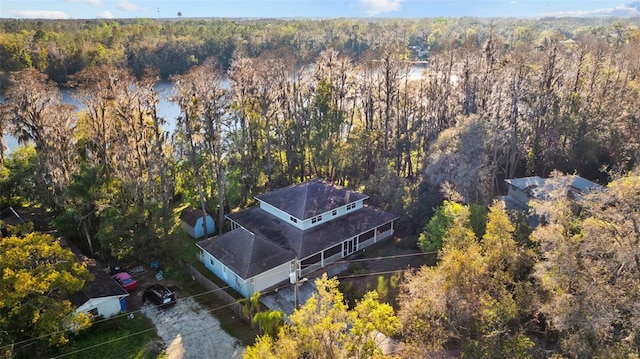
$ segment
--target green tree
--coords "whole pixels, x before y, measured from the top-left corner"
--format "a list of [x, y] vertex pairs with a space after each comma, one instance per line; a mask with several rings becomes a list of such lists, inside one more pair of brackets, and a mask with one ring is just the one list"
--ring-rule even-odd
[[255, 292], [248, 298], [242, 298], [238, 300], [238, 303], [242, 303], [243, 307], [242, 309], [243, 315], [251, 322], [252, 328], [254, 323], [253, 317], [254, 319], [254, 313], [255, 313], [259, 310], [260, 306], [260, 302], [259, 300], [260, 296], [260, 292]]
[[22, 238], [14, 236], [0, 240], [0, 301], [0, 347], [4, 348], [13, 343], [25, 344], [31, 340], [41, 337], [45, 347], [52, 345], [63, 345], [68, 342], [68, 328], [80, 329], [88, 324], [88, 318], [83, 315], [75, 315], [73, 307], [67, 298], [82, 288], [86, 280], [90, 280], [90, 274], [85, 266], [78, 262], [71, 251], [61, 246], [58, 240], [48, 234], [30, 233]]
[[[218, 198], [219, 224], [218, 229], [222, 233], [224, 218], [224, 186], [225, 182], [224, 173], [226, 169], [224, 159], [226, 152], [226, 144], [224, 132], [227, 125], [226, 116], [229, 104], [227, 92], [222, 86], [222, 77], [213, 59], [208, 59], [203, 65], [195, 66], [185, 74], [173, 78], [176, 90], [173, 99], [180, 106], [181, 115], [178, 119], [174, 142], [178, 153], [183, 154], [187, 158], [179, 160], [191, 165], [189, 173], [190, 180], [185, 187], [196, 187], [198, 191], [200, 209], [206, 214], [210, 197], [217, 192]], [[190, 182], [195, 180], [195, 185]], [[210, 191], [205, 190], [210, 187]]]
[[256, 313], [253, 318], [253, 322], [258, 324], [260, 331], [268, 336], [272, 337], [276, 337], [279, 329], [285, 322], [285, 314], [280, 311], [267, 310]]
[[476, 236], [480, 237], [484, 234], [486, 221], [486, 209], [482, 206], [477, 204], [465, 205], [456, 202], [445, 200], [442, 205], [437, 208], [433, 216], [427, 224], [424, 230], [420, 235], [418, 239], [419, 247], [426, 253], [438, 251], [442, 248], [443, 239], [452, 225], [454, 218], [460, 217], [463, 213], [467, 213], [467, 217], [470, 226]]
[[640, 200], [640, 175], [631, 174], [611, 182], [606, 189], [585, 196], [579, 201], [572, 200], [561, 194], [548, 203], [538, 205], [536, 211], [544, 211], [547, 223], [534, 231], [533, 238], [540, 244], [542, 260], [536, 265], [535, 276], [544, 290], [546, 299], [540, 309], [548, 319], [551, 328], [559, 334], [562, 353], [572, 358], [589, 357], [631, 357], [640, 355], [640, 334], [640, 310], [637, 305], [640, 292], [637, 282], [640, 271], [640, 213], [637, 207]]
[[37, 157], [34, 146], [30, 145], [17, 147], [8, 157], [0, 168], [0, 202], [6, 205], [20, 207], [37, 200], [35, 182]]
[[531, 253], [518, 246], [513, 238], [514, 228], [500, 203], [496, 202], [489, 210], [485, 233], [480, 241], [472, 229], [469, 220], [469, 208], [459, 205], [458, 210], [451, 214], [449, 227], [444, 231], [438, 265], [434, 267], [423, 267], [416, 273], [407, 273], [399, 299], [400, 306], [399, 317], [402, 323], [402, 330], [412, 355], [421, 356], [444, 349], [448, 343], [457, 343], [462, 349], [464, 357], [500, 357], [523, 358], [531, 357], [534, 343], [526, 334], [526, 322], [531, 315], [534, 292], [530, 287], [527, 274], [532, 270], [533, 262], [529, 257]]
[[338, 282], [335, 278], [330, 279], [325, 276], [316, 280], [317, 292], [299, 309], [290, 316], [290, 324], [283, 325], [275, 338], [265, 334], [257, 339], [256, 344], [247, 348], [243, 358], [298, 358], [302, 357], [321, 358], [366, 358], [383, 357], [379, 342], [378, 332], [388, 336], [394, 334], [399, 327], [399, 323], [391, 306], [379, 302], [376, 292], [369, 292], [350, 310], [345, 302], [342, 294], [337, 288]]

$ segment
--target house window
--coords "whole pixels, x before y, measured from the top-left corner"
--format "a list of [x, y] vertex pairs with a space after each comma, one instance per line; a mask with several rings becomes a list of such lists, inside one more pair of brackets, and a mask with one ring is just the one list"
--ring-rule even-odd
[[321, 259], [322, 259], [321, 254], [322, 253], [318, 253], [301, 261], [300, 265], [302, 270], [310, 266], [320, 263]]
[[99, 315], [98, 308], [95, 308], [90, 310], [87, 312], [93, 316], [93, 317], [97, 317]]
[[349, 203], [348, 205], [347, 203], [346, 210], [348, 211], [354, 208], [356, 208], [356, 203]]
[[377, 228], [377, 233], [380, 234], [385, 232], [391, 230], [391, 222], [389, 222]]
[[322, 215], [318, 215], [320, 216], [317, 216], [311, 219], [311, 222], [312, 224], [318, 222], [322, 221]]
[[297, 223], [297, 218], [296, 218], [292, 216], [290, 216], [290, 221], [294, 223]]
[[330, 248], [324, 251], [324, 258], [328, 258], [341, 252], [342, 250], [342, 243], [340, 243]]
[[359, 244], [364, 242], [374, 237], [374, 231], [372, 230], [369, 231], [362, 234], [358, 237], [358, 242]]
[[334, 209], [332, 212], [332, 216], [336, 216], [337, 214], [337, 209]]

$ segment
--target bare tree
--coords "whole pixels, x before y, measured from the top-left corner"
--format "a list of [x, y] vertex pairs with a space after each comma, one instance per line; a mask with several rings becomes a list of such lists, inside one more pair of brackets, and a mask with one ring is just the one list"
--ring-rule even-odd
[[39, 178], [40, 195], [54, 206], [63, 207], [66, 196], [66, 187], [70, 183], [72, 175], [76, 170], [76, 153], [74, 147], [75, 107], [61, 103], [62, 98], [55, 84], [48, 80], [47, 76], [34, 69], [28, 69], [10, 76], [9, 87], [2, 117], [11, 123], [13, 135], [20, 141], [24, 143], [30, 141], [34, 143], [38, 156]]
[[[185, 144], [189, 159], [193, 168], [200, 198], [203, 215], [207, 212], [206, 207], [207, 197], [204, 190], [205, 183], [211, 183], [211, 194], [217, 192], [219, 215], [219, 227], [222, 232], [224, 221], [224, 175], [226, 168], [224, 158], [227, 153], [224, 135], [228, 130], [228, 118], [227, 114], [229, 105], [227, 92], [223, 87], [221, 74], [217, 71], [218, 65], [211, 59], [198, 66], [194, 67], [187, 73], [173, 78], [176, 89], [174, 100], [180, 105], [182, 113], [178, 123], [178, 133], [186, 139]], [[214, 169], [212, 179], [208, 175], [208, 168]], [[207, 234], [206, 221], [203, 221]]]

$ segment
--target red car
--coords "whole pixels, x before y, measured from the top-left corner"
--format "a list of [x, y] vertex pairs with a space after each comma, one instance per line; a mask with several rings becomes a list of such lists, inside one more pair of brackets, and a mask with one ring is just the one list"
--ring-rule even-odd
[[137, 284], [136, 280], [131, 277], [131, 275], [125, 272], [121, 272], [114, 275], [113, 274], [113, 278], [128, 292], [131, 292], [137, 288]]

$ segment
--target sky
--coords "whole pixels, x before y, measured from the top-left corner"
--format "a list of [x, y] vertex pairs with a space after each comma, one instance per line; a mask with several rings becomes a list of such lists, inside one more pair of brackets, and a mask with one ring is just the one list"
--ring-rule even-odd
[[382, 18], [386, 17], [407, 18], [430, 17], [509, 17], [532, 18], [548, 16], [575, 16], [579, 17], [602, 16], [640, 17], [640, 0], [463, 0], [171, 0], [0, 0], [0, 18], [77, 19], [116, 18], [177, 18], [179, 13], [183, 17], [262, 18]]

